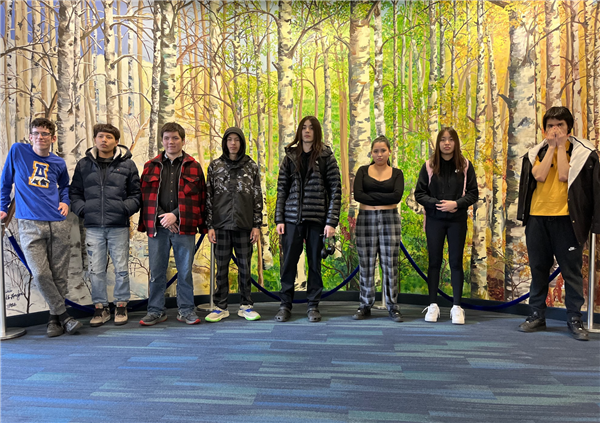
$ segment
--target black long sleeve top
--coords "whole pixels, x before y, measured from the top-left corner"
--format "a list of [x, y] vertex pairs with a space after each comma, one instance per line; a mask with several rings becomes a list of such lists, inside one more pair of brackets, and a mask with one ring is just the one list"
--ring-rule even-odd
[[392, 177], [383, 181], [379, 181], [369, 176], [368, 171], [370, 165], [366, 165], [359, 168], [356, 174], [354, 182], [354, 198], [359, 203], [371, 206], [379, 206], [397, 204], [401, 201], [404, 189], [404, 178], [403, 173], [400, 169], [392, 168]]
[[[425, 207], [427, 217], [430, 217], [442, 220], [458, 221], [467, 218], [467, 209], [478, 200], [478, 189], [476, 177], [472, 164], [468, 162], [466, 187], [464, 196], [463, 197], [464, 179], [464, 172], [457, 170], [453, 159], [447, 161], [442, 158], [440, 165], [440, 173], [432, 175], [430, 183], [426, 165], [422, 166], [414, 193], [416, 201]], [[442, 200], [456, 201], [457, 205], [457, 211], [453, 213], [437, 210], [436, 205]]]

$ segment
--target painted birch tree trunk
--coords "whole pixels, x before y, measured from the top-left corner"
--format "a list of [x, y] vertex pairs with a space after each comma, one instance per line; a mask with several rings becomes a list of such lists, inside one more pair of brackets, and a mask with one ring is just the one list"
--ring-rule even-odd
[[[143, 136], [146, 126], [146, 102], [145, 98], [146, 92], [144, 80], [145, 74], [143, 64], [143, 33], [144, 23], [142, 19], [138, 19], [137, 24], [137, 34], [136, 38], [137, 48], [136, 52], [137, 62], [137, 71], [138, 75], [137, 79], [138, 83], [139, 96], [138, 100], [139, 104], [140, 128], [141, 134], [139, 135]], [[141, 1], [138, 6], [138, 15], [142, 15], [143, 1]]]
[[517, 205], [522, 159], [526, 152], [535, 145], [535, 105], [531, 98], [534, 88], [534, 58], [530, 57], [535, 51], [529, 48], [528, 41], [530, 37], [528, 30], [532, 25], [532, 17], [521, 7], [517, 7], [509, 12], [509, 17], [511, 24], [509, 33], [510, 45], [510, 58], [508, 70], [509, 86], [509, 113], [508, 144], [506, 178], [507, 183], [506, 206], [506, 255], [505, 278], [505, 299], [513, 299], [528, 291], [529, 287], [529, 280], [524, 270], [527, 263], [523, 259], [526, 255], [526, 249], [524, 241], [524, 228], [517, 218]]
[[479, 201], [473, 205], [473, 230], [471, 264], [471, 298], [488, 299], [487, 284], [487, 228], [489, 201], [489, 192], [485, 167], [486, 146], [485, 91], [485, 53], [484, 30], [484, 0], [477, 0], [477, 33], [478, 57], [477, 72], [475, 124], [476, 136], [474, 158], [474, 164], [479, 192]]
[[441, 124], [444, 125], [446, 113], [444, 104], [445, 96], [445, 66], [446, 60], [445, 37], [445, 30], [444, 19], [445, 15], [443, 9], [443, 2], [438, 2], [439, 13], [438, 17], [439, 37], [439, 55], [438, 68], [439, 94], [438, 92], [439, 100], [439, 119]]
[[103, 26], [104, 42], [104, 54], [106, 81], [106, 99], [107, 123], [117, 126], [119, 125], [118, 106], [118, 78], [115, 60], [115, 39], [113, 26], [114, 24], [114, 0], [103, 0], [102, 3], [104, 7], [104, 22]]
[[41, 88], [42, 76], [42, 72], [40, 64], [41, 54], [42, 24], [43, 19], [41, 13], [41, 7], [40, 3], [34, 1], [30, 3], [31, 35], [31, 51], [30, 60], [31, 76], [29, 92], [30, 94], [30, 110], [29, 115], [31, 120], [35, 119], [37, 112], [42, 110], [41, 104], [43, 100]]
[[[370, 32], [369, 23], [370, 17], [369, 4], [364, 2], [351, 2], [351, 10], [349, 55], [349, 92], [350, 114], [349, 163], [349, 186], [353, 187], [355, 175], [359, 167], [363, 165], [370, 150], [370, 80], [369, 72], [370, 60]], [[356, 218], [358, 214], [358, 204], [352, 196], [349, 202], [349, 217]]]
[[[543, 113], [542, 106], [543, 102], [542, 95], [542, 82], [541, 47], [539, 34], [537, 30], [535, 30], [532, 35], [533, 43], [532, 49], [534, 50], [534, 56], [535, 60], [534, 64], [535, 70], [535, 98], [536, 120], [536, 143], [542, 142], [543, 138], [542, 124], [543, 118]], [[533, 6], [533, 10], [535, 10], [535, 6]]]
[[[324, 41], [328, 38], [325, 36], [321, 38], [321, 46], [323, 54], [323, 67], [324, 89], [324, 103], [323, 126], [323, 131], [324, 143], [333, 149], [333, 140], [332, 117], [332, 103], [331, 80], [329, 62], [329, 44]], [[315, 79], [315, 86], [317, 82]], [[316, 104], [319, 103], [315, 100]]]
[[69, 174], [72, 175], [74, 171], [76, 163], [75, 150], [76, 143], [75, 134], [75, 118], [73, 106], [73, 90], [75, 63], [74, 53], [75, 35], [74, 31], [75, 21], [75, 7], [76, 1], [61, 1], [59, 8], [58, 51], [57, 86], [57, 93], [58, 97], [57, 106], [57, 143], [58, 149], [57, 154], [65, 160]]
[[279, 163], [285, 158], [285, 147], [291, 143], [295, 135], [294, 108], [293, 87], [292, 83], [294, 78], [293, 69], [293, 57], [291, 32], [292, 4], [291, 0], [281, 0], [279, 3], [279, 16], [277, 21], [278, 33], [278, 61], [276, 67], [278, 74], [278, 112], [279, 134]]
[[158, 5], [154, 3], [153, 10], [153, 59], [151, 83], [151, 98], [149, 124], [148, 159], [156, 157], [161, 142], [157, 139], [158, 133], [158, 117], [160, 97], [161, 52], [160, 48], [161, 44], [161, 13]]
[[[5, 123], [7, 129], [8, 147], [17, 141], [15, 116], [16, 102], [16, 52], [14, 51], [5, 56], [4, 81], [4, 85], [7, 87], [5, 101]], [[13, 28], [13, 17], [15, 13], [13, 0], [6, 0], [5, 7], [5, 33], [10, 35]], [[7, 51], [15, 47], [15, 41], [11, 36], [7, 36], [2, 39], [5, 40]]]
[[[348, 138], [348, 94], [346, 90], [346, 83], [348, 80], [344, 74], [344, 69], [345, 61], [342, 54], [338, 55], [337, 49], [335, 50], [336, 60], [336, 70], [338, 82], [338, 113], [340, 121], [340, 162], [342, 186], [342, 197], [349, 200], [351, 195], [351, 191], [349, 171]], [[349, 201], [343, 201], [343, 205], [347, 205]]]
[[[28, 142], [28, 116], [30, 109], [30, 99], [27, 94], [30, 87], [30, 75], [27, 57], [22, 49], [15, 52], [16, 60], [16, 90], [15, 94], [16, 98], [16, 112], [15, 119], [17, 142], [25, 143]], [[27, 2], [21, 1], [15, 1], [15, 22], [14, 29], [16, 47], [26, 47], [28, 40], [28, 21]]]
[[[136, 96], [134, 95], [135, 89], [134, 77], [135, 73], [134, 66], [134, 35], [132, 30], [128, 28], [127, 33], [127, 53], [129, 56], [127, 60], [127, 88], [128, 92], [127, 99], [127, 106], [124, 112], [129, 119], [135, 114], [135, 106]], [[127, 15], [133, 15], [133, 5], [131, 0], [126, 0], [125, 3], [127, 6]], [[140, 122], [140, 126], [144, 123]]]
[[452, 116], [452, 122], [458, 122], [458, 107], [456, 107], [456, 100], [457, 96], [455, 80], [457, 73], [457, 55], [456, 51], [457, 33], [457, 0], [452, 0], [453, 12], [453, 21], [452, 42], [450, 48], [451, 59], [450, 72], [450, 105]]
[[[73, 102], [75, 125], [75, 129], [74, 133], [75, 139], [75, 145], [74, 156], [77, 161], [84, 157], [87, 146], [86, 121], [85, 116], [85, 105], [84, 100], [81, 95], [82, 67], [83, 64], [81, 56], [81, 26], [82, 4], [78, 0], [75, 4], [75, 9], [73, 17], [74, 23], [74, 42], [73, 47], [74, 63], [73, 90]], [[86, 262], [84, 260], [84, 267]]]
[[222, 1], [212, 1], [209, 6], [210, 32], [210, 97], [209, 102], [210, 118], [210, 150], [211, 160], [220, 157], [222, 151], [221, 142], [221, 132], [222, 110], [219, 98], [222, 88], [222, 84], [220, 68], [217, 58], [222, 42], [222, 35], [218, 20], [219, 7]]
[[572, 75], [573, 80], [572, 89], [572, 102], [573, 102], [571, 111], [574, 118], [574, 124], [572, 133], [577, 136], [581, 136], [583, 132], [583, 115], [581, 94], [582, 88], [580, 74], [580, 38], [579, 34], [581, 10], [581, 0], [573, 0], [570, 4], [571, 9], [572, 29], [571, 37], [572, 41], [573, 60]]
[[466, 113], [467, 118], [472, 116], [472, 107], [471, 84], [471, 75], [470, 68], [471, 52], [470, 15], [470, 10], [469, 5], [472, 3], [469, 1], [464, 1], [465, 5], [466, 35], [466, 68], [465, 91]]
[[[269, 174], [273, 174], [274, 163], [273, 128], [273, 123], [271, 93], [271, 37], [270, 39], [271, 31], [271, 17], [267, 16], [266, 41], [266, 56], [267, 90], [269, 96], [267, 100], [267, 135], [268, 151], [267, 166]], [[267, 9], [271, 11], [271, 2], [267, 0]]]
[[584, 18], [583, 18], [585, 33], [585, 40], [586, 88], [586, 132], [585, 137], [593, 142], [596, 138], [596, 134], [594, 124], [594, 79], [599, 70], [593, 67], [594, 57], [594, 47], [600, 48], [600, 45], [594, 46], [594, 30], [598, 30], [594, 24], [594, 2], [589, 0], [584, 1]]
[[386, 128], [384, 112], [383, 79], [383, 43], [382, 26], [381, 5], [381, 1], [376, 1], [374, 8], [374, 34], [375, 64], [374, 91], [373, 93], [374, 101], [374, 111], [376, 136], [386, 135]]
[[500, 115], [497, 76], [494, 56], [492, 35], [488, 32], [487, 37], [488, 56], [489, 60], [488, 65], [489, 83], [491, 95], [491, 104], [493, 116], [492, 127], [492, 135], [493, 139], [492, 156], [494, 166], [493, 173], [491, 235], [492, 254], [488, 262], [488, 294], [491, 299], [502, 301], [504, 297], [504, 263], [500, 258], [504, 256], [504, 163], [503, 134]]
[[[234, 118], [236, 126], [241, 128], [241, 120], [243, 113], [243, 100], [240, 91], [239, 82], [239, 78], [242, 72], [241, 65], [242, 58], [241, 57], [241, 52], [239, 32], [238, 19], [234, 18], [233, 23], [232, 46], [233, 44], [233, 79], [234, 93], [235, 111]], [[234, 5], [234, 14], [239, 7], [236, 1]]]
[[428, 95], [428, 110], [427, 114], [428, 118], [429, 144], [429, 153], [431, 154], [435, 147], [436, 138], [438, 130], [438, 91], [437, 87], [438, 77], [438, 61], [436, 27], [436, 14], [435, 3], [433, 0], [429, 0], [429, 50], [429, 72]]
[[560, 36], [560, 19], [558, 7], [558, 0], [549, 0], [545, 2], [545, 25], [546, 47], [546, 65], [547, 69], [546, 78], [546, 108], [562, 105], [561, 98], [561, 81]]
[[[403, 30], [401, 51], [400, 80], [400, 87], [399, 84], [398, 59], [398, 10], [398, 0], [393, 0], [393, 51], [392, 55], [393, 59], [393, 103], [394, 107], [393, 128], [393, 138], [392, 143], [393, 153], [392, 166], [397, 168], [399, 161], [399, 152], [401, 144], [402, 146], [402, 151], [405, 152], [404, 143], [404, 130], [405, 126], [404, 117], [405, 100], [404, 91], [405, 78], [406, 56], [406, 38]], [[403, 135], [400, 140], [399, 127], [402, 127]]]
[[160, 95], [158, 113], [158, 127], [159, 131], [164, 124], [173, 120], [175, 113], [175, 98], [177, 94], [176, 80], [177, 58], [177, 17], [175, 11], [175, 1], [160, 1], [161, 21], [160, 54], [161, 55], [160, 72], [160, 86], [159, 91]]

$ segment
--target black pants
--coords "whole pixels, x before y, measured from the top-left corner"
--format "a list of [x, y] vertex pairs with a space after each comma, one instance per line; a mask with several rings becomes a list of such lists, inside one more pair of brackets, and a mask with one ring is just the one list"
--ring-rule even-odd
[[283, 264], [281, 267], [281, 290], [280, 294], [281, 302], [281, 306], [291, 310], [294, 296], [294, 287], [297, 271], [297, 266], [299, 258], [302, 252], [305, 239], [306, 241], [306, 253], [308, 261], [309, 270], [307, 284], [307, 290], [308, 308], [318, 306], [323, 290], [323, 283], [321, 273], [321, 251], [323, 247], [323, 238], [324, 226], [308, 223], [302, 223], [298, 225], [286, 223], [284, 235], [281, 236], [281, 245], [283, 256]]
[[533, 311], [538, 311], [543, 318], [545, 313], [549, 284], [550, 271], [556, 257], [565, 285], [565, 304], [568, 317], [581, 317], [581, 308], [584, 303], [582, 269], [582, 255], [583, 247], [577, 241], [569, 216], [530, 216], [526, 226], [526, 241], [532, 279], [530, 287], [530, 296], [529, 303]]
[[428, 217], [426, 218], [426, 232], [427, 244], [429, 255], [428, 280], [429, 303], [437, 303], [437, 292], [440, 280], [440, 274], [443, 258], [443, 249], [446, 236], [448, 240], [448, 247], [449, 261], [451, 272], [451, 283], [453, 291], [453, 305], [460, 305], [463, 289], [464, 280], [463, 259], [464, 248], [467, 230], [467, 220], [455, 221], [440, 220]]

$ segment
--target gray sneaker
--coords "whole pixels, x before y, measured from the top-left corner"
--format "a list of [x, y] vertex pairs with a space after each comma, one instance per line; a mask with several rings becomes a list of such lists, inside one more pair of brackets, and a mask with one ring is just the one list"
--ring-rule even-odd
[[67, 317], [62, 323], [63, 329], [64, 327], [65, 332], [71, 335], [75, 334], [79, 329], [83, 326], [82, 323], [72, 317]]
[[50, 320], [47, 324], [47, 336], [50, 337], [56, 337], [61, 335], [65, 332], [63, 328], [58, 320]]
[[193, 325], [201, 323], [201, 319], [192, 311], [184, 315], [180, 312], [178, 313], [177, 318], [178, 321], [183, 322], [189, 325]]
[[140, 324], [144, 326], [151, 326], [161, 322], [163, 322], [167, 320], [167, 316], [165, 312], [159, 313], [154, 313], [150, 312], [140, 320]]

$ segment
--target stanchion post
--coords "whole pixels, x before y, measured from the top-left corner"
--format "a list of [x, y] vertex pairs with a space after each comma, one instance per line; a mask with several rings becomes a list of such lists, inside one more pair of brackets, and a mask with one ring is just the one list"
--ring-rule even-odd
[[7, 340], [19, 337], [26, 333], [26, 329], [15, 328], [7, 330], [6, 327], [6, 308], [5, 293], [4, 260], [4, 254], [3, 247], [5, 227], [4, 221], [0, 225], [0, 274], [0, 291], [1, 296], [0, 305], [0, 340]]
[[588, 306], [587, 323], [588, 331], [593, 332], [600, 332], [600, 329], [594, 329], [594, 309], [595, 287], [595, 267], [596, 245], [596, 234], [590, 232], [589, 243], [589, 256], [588, 261], [589, 265], [588, 284]]
[[215, 274], [215, 244], [211, 243], [210, 266], [210, 300], [208, 304], [202, 304], [197, 306], [197, 309], [203, 311], [210, 311], [214, 310], [214, 299], [213, 301], [215, 286], [216, 279]]

